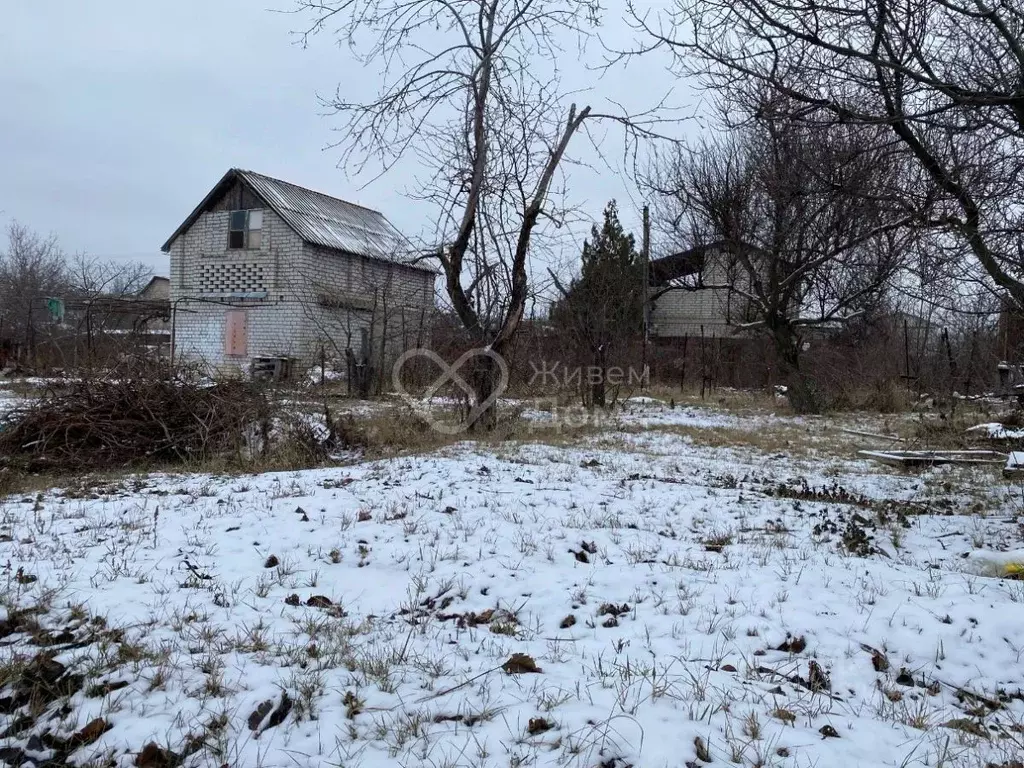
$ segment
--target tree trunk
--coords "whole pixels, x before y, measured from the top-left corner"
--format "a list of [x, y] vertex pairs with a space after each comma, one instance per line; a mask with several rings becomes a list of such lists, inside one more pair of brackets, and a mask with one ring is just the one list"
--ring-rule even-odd
[[471, 370], [467, 380], [474, 392], [474, 400], [467, 419], [467, 430], [475, 433], [491, 431], [497, 426], [497, 400], [502, 392], [498, 389], [503, 387], [502, 373], [497, 361], [491, 356], [482, 354], [473, 358], [469, 366]]
[[773, 340], [780, 360], [783, 377], [787, 387], [786, 394], [791, 407], [797, 414], [810, 414], [821, 413], [824, 409], [824, 398], [818, 383], [804, 370], [800, 366], [800, 349], [801, 341], [791, 328], [784, 326], [773, 330]]
[[606, 408], [606, 355], [604, 345], [599, 345], [593, 352], [593, 368], [588, 372], [588, 376], [596, 374], [596, 377], [590, 382], [591, 386], [591, 407]]
[[787, 395], [790, 405], [797, 414], [818, 414], [825, 410], [824, 396], [817, 382], [807, 372], [796, 369], [789, 369], [786, 376], [787, 384]]

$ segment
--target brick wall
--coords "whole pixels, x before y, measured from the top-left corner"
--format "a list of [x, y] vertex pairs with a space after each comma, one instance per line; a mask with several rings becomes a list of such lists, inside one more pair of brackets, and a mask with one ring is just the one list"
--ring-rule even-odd
[[[720, 337], [734, 335], [735, 325], [743, 322], [746, 299], [725, 289], [707, 289], [696, 291], [674, 289], [657, 298], [651, 313], [652, 335], [661, 338], [700, 337], [702, 325], [704, 335]], [[709, 285], [734, 284], [738, 281], [745, 281], [747, 275], [741, 270], [739, 275], [731, 275], [719, 264], [712, 263], [705, 269], [704, 282]]]
[[[171, 297], [175, 329], [175, 356], [204, 360], [214, 367], [247, 367], [250, 358], [261, 356], [298, 356], [306, 329], [300, 298], [284, 278], [286, 266], [302, 258], [303, 243], [285, 223], [269, 209], [263, 209], [263, 223], [260, 248], [254, 249], [228, 249], [229, 209], [221, 207], [201, 215], [192, 227], [175, 240], [170, 250]], [[247, 355], [241, 359], [225, 356], [226, 313], [233, 308], [247, 312]]]
[[435, 274], [427, 271], [341, 253], [307, 244], [303, 269], [297, 272], [295, 278], [308, 293], [315, 311], [306, 313], [311, 317], [310, 340], [314, 348], [322, 347], [339, 362], [348, 347], [358, 354], [362, 351], [364, 331], [372, 358], [379, 361], [383, 353], [384, 367], [402, 351], [423, 342], [427, 314], [433, 309]]
[[[364, 331], [374, 357], [383, 349], [389, 358], [421, 337], [425, 313], [433, 307], [435, 274], [307, 245], [270, 209], [263, 209], [262, 239], [259, 249], [227, 249], [230, 204], [219, 203], [203, 215], [171, 245], [170, 257], [176, 357], [202, 360], [217, 368], [246, 368], [253, 357], [294, 357], [309, 365], [319, 360], [321, 350], [341, 364], [346, 347], [359, 353]], [[232, 357], [224, 354], [228, 311], [246, 311], [247, 344], [245, 357]], [[244, 192], [235, 189], [226, 198], [245, 198]], [[242, 202], [251, 207], [256, 204], [250, 197]]]

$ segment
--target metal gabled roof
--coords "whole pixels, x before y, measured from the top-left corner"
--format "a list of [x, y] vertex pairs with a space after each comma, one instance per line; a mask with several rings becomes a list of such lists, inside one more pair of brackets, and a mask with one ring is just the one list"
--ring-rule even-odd
[[705, 247], [698, 246], [687, 250], [652, 260], [649, 267], [649, 281], [651, 286], [664, 285], [669, 285], [681, 279], [700, 272], [703, 265], [705, 254]]
[[701, 273], [710, 254], [719, 253], [728, 253], [737, 249], [744, 251], [755, 257], [762, 253], [761, 249], [753, 245], [730, 243], [724, 239], [709, 243], [698, 245], [683, 251], [652, 260], [650, 264], [649, 275], [651, 285], [674, 286], [686, 285], [685, 278]]
[[410, 263], [414, 255], [412, 245], [380, 212], [286, 182], [247, 170], [231, 169], [214, 188], [164, 245], [162, 250], [166, 252], [176, 238], [191, 226], [208, 206], [236, 179], [241, 180], [275, 212], [304, 242], [357, 255], [433, 271], [429, 266]]

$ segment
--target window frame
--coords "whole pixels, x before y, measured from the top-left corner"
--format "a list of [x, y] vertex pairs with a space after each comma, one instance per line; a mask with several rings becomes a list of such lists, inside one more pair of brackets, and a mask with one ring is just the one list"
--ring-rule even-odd
[[[227, 251], [246, 250], [261, 250], [263, 243], [264, 209], [238, 209], [229, 211]], [[244, 220], [240, 229], [235, 227], [239, 216], [244, 216]], [[257, 215], [259, 227], [252, 227], [253, 214]], [[241, 245], [235, 245], [236, 237], [241, 234]]]

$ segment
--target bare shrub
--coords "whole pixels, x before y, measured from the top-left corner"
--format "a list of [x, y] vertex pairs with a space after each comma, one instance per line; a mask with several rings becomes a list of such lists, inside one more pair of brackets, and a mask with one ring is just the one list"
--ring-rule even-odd
[[333, 424], [332, 431], [340, 445], [358, 446], [373, 455], [389, 455], [404, 451], [429, 450], [454, 441], [464, 435], [449, 436], [432, 428], [429, 422], [408, 408], [396, 407], [387, 409], [356, 419], [351, 416], [344, 416]]
[[[214, 458], [257, 459], [272, 450], [274, 431], [281, 433], [281, 409], [260, 386], [237, 379], [208, 379], [195, 368], [171, 368], [155, 362], [139, 360], [102, 376], [69, 378], [53, 384], [27, 405], [8, 413], [0, 425], [0, 452], [13, 467], [30, 472], [107, 470], [143, 466], [204, 462]], [[309, 448], [314, 442], [312, 434], [300, 435], [298, 430], [289, 428], [282, 431], [300, 438], [297, 442]]]

